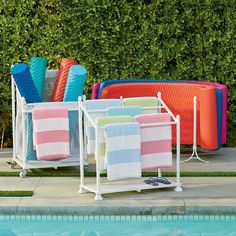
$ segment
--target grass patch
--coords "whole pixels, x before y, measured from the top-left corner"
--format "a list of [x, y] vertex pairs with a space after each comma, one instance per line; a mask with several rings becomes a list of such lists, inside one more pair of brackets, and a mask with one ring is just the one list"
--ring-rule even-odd
[[0, 191], [0, 197], [32, 197], [33, 195], [33, 191]]
[[[29, 177], [79, 177], [80, 175], [79, 171], [73, 170], [67, 171], [69, 170], [51, 170], [53, 171], [46, 170], [48, 171], [42, 170], [32, 170], [34, 171], [29, 171], [27, 175]], [[236, 172], [181, 172], [181, 177], [236, 177]], [[0, 172], [0, 176], [4, 176], [11, 177], [19, 176], [19, 172], [14, 171], [16, 172]], [[157, 172], [143, 172], [142, 175], [144, 177], [153, 177], [157, 176]], [[177, 173], [173, 172], [162, 172], [162, 175], [166, 177], [175, 177]], [[85, 176], [88, 177], [96, 177], [96, 173], [94, 172], [85, 172]], [[101, 174], [101, 177], [105, 177], [108, 176], [104, 173], [105, 174]]]
[[[236, 172], [181, 172], [181, 177], [236, 177]], [[157, 172], [143, 172], [142, 176], [145, 177], [149, 177], [147, 176], [153, 177], [157, 176]], [[162, 172], [162, 176], [169, 177], [175, 177], [176, 175], [176, 173], [174, 172]]]

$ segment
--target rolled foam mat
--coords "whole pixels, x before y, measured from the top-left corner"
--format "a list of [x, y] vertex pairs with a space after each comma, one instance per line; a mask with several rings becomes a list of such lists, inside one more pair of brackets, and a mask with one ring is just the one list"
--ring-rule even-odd
[[[209, 150], [216, 150], [218, 147], [217, 116], [216, 95], [216, 88], [207, 85], [182, 83], [127, 83], [123, 84], [113, 84], [106, 87], [102, 90], [101, 99], [110, 98], [120, 98], [120, 96], [125, 98], [130, 97], [135, 97], [156, 96], [158, 91], [162, 93], [162, 98], [173, 113], [175, 115], [180, 115], [181, 123], [181, 144], [193, 144], [193, 97], [197, 95], [197, 112], [198, 116], [197, 123], [197, 144], [204, 149]], [[173, 126], [173, 142], [176, 143], [176, 130]]]
[[41, 99], [43, 98], [44, 87], [45, 77], [47, 66], [47, 62], [49, 61], [45, 58], [41, 57], [31, 57], [30, 60], [30, 70], [31, 76], [34, 82], [36, 88]]
[[[222, 91], [222, 101], [221, 99], [222, 106], [221, 129], [221, 144], [226, 144], [227, 140], [227, 95], [228, 97], [227, 93], [228, 93], [226, 85], [217, 83], [201, 81], [194, 81], [192, 82], [197, 83], [209, 85], [213, 86]], [[219, 102], [219, 98], [217, 95], [217, 99], [218, 101], [217, 104]], [[217, 106], [218, 108], [218, 105]]]
[[21, 63], [13, 66], [10, 71], [11, 71], [11, 74], [13, 77], [18, 90], [21, 96], [25, 98], [26, 103], [32, 103], [41, 102], [41, 99], [39, 95], [32, 79], [31, 76], [29, 69], [26, 63]]
[[[215, 94], [216, 90], [216, 89], [212, 87], [202, 87], [200, 91], [200, 128], [200, 133], [201, 141], [200, 139], [201, 145], [199, 145], [205, 149], [211, 149], [212, 137], [218, 137], [217, 128], [217, 123], [213, 122], [215, 121], [214, 117], [212, 117], [212, 113], [216, 115], [216, 104], [215, 99], [212, 98], [216, 96]], [[208, 99], [211, 98], [213, 99]]]
[[143, 82], [147, 83], [160, 83], [164, 82], [173, 83], [179, 82], [177, 83], [191, 83], [204, 84], [212, 86], [217, 88], [216, 92], [217, 106], [217, 113], [218, 129], [219, 133], [218, 138], [218, 147], [220, 148], [221, 144], [225, 144], [226, 143], [227, 131], [227, 87], [223, 84], [216, 83], [210, 82], [197, 81], [189, 80], [162, 80], [144, 79], [140, 78], [138, 79], [130, 79], [110, 80], [104, 81], [100, 83], [99, 90], [98, 92], [93, 89], [92, 93], [94, 93], [94, 95], [95, 99], [100, 98], [103, 88], [112, 84], [129, 83]]
[[51, 102], [59, 102], [63, 101], [65, 89], [67, 81], [69, 70], [72, 65], [74, 65], [78, 64], [78, 62], [70, 58], [63, 58], [60, 65], [57, 77], [51, 99]]
[[71, 65], [69, 72], [66, 87], [63, 101], [78, 101], [78, 97], [83, 95], [83, 91], [86, 78], [87, 74], [87, 69], [84, 67], [80, 65], [73, 65], [72, 67]]

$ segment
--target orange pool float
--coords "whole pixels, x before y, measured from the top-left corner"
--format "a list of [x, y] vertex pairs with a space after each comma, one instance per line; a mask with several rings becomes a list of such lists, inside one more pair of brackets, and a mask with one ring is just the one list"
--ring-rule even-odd
[[[206, 150], [216, 150], [218, 147], [217, 115], [216, 92], [216, 88], [207, 85], [197, 84], [163, 83], [135, 83], [117, 84], [113, 84], [103, 88], [101, 96], [102, 99], [115, 98], [120, 98], [121, 95], [123, 98], [134, 97], [156, 96], [157, 92], [161, 92], [163, 100], [173, 113], [175, 115], [180, 115], [181, 123], [181, 144], [193, 144], [193, 97], [197, 96], [197, 145]], [[176, 143], [176, 130], [173, 126], [173, 143]]]

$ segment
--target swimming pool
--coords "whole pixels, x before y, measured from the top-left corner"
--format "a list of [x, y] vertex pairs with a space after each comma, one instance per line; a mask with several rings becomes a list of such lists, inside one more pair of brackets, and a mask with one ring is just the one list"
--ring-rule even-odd
[[59, 215], [5, 215], [0, 217], [0, 236], [26, 235], [43, 236], [49, 235], [66, 236], [119, 236], [117, 235], [139, 236], [143, 235], [150, 236], [158, 235], [169, 236], [185, 236], [189, 235], [194, 236], [222, 235], [227, 236], [236, 234], [236, 216], [232, 215], [225, 216], [215, 215], [174, 215], [152, 216], [103, 216], [99, 215], [93, 216], [75, 216], [69, 215], [65, 216]]

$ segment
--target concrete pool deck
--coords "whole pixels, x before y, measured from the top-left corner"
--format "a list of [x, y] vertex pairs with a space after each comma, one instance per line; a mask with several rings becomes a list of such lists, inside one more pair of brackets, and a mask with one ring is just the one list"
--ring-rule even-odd
[[[181, 177], [184, 192], [175, 192], [173, 188], [169, 188], [153, 190], [145, 190], [140, 193], [134, 192], [128, 192], [109, 194], [103, 194], [104, 201], [95, 201], [93, 193], [78, 194], [79, 184], [79, 177], [28, 177], [24, 178], [16, 177], [0, 177], [0, 190], [12, 191], [15, 190], [30, 190], [34, 192], [33, 197], [0, 197], [0, 214], [17, 213], [31, 213], [36, 212], [40, 214], [53, 213], [62, 214], [134, 214], [182, 214], [196, 212], [205, 209], [205, 213], [214, 213], [225, 212], [229, 214], [236, 214], [236, 177]], [[212, 154], [209, 158], [205, 158], [207, 154], [200, 155], [211, 162], [208, 164], [193, 161], [185, 164], [181, 164], [181, 170], [191, 172], [236, 172], [236, 148], [223, 148], [216, 154]], [[0, 171], [18, 171], [16, 170], [10, 170], [6, 162], [11, 159], [6, 152], [0, 155]], [[95, 177], [86, 177], [86, 182], [95, 182]], [[102, 181], [106, 181], [105, 177]]]

